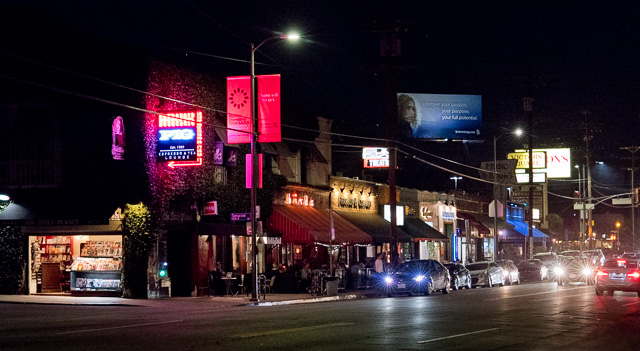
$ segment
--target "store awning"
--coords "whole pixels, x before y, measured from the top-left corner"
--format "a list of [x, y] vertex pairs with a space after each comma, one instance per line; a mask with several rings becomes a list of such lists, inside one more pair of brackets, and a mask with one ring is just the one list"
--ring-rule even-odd
[[403, 230], [417, 241], [422, 240], [446, 241], [450, 240], [446, 236], [435, 229], [418, 218], [405, 217], [404, 222]]
[[[372, 237], [374, 243], [391, 243], [390, 224], [382, 217], [375, 213], [348, 211], [335, 211], [339, 216], [344, 218]], [[397, 227], [398, 241], [401, 242], [410, 242], [414, 241], [412, 237], [405, 232], [401, 227]]]
[[266, 222], [265, 231], [270, 230], [277, 231], [282, 233], [282, 243], [307, 244], [317, 243], [328, 244], [343, 244], [347, 245], [360, 244], [371, 244], [372, 238], [365, 232], [338, 215], [334, 212], [333, 219], [335, 234], [335, 240], [331, 240], [330, 214], [328, 209], [316, 209], [312, 207], [284, 205], [274, 205], [272, 214]]
[[[472, 214], [475, 219], [489, 228], [493, 228], [494, 226], [494, 218], [484, 214]], [[497, 221], [498, 230], [513, 229], [514, 227], [513, 225], [505, 221], [504, 219], [498, 218]]]
[[479, 234], [483, 234], [487, 235], [491, 234], [491, 233], [490, 229], [479, 221], [472, 215], [468, 213], [457, 211], [457, 217], [463, 219], [468, 220], [471, 226], [475, 228], [479, 233]]
[[[507, 221], [508, 223], [513, 225], [515, 230], [525, 236], [529, 236], [529, 224], [525, 222], [515, 221]], [[534, 238], [544, 238], [549, 239], [549, 236], [545, 234], [541, 231], [535, 228], [532, 228], [532, 233]]]

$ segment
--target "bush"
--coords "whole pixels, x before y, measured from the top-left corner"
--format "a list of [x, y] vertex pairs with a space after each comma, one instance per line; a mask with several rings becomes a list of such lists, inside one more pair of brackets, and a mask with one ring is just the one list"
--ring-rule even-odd
[[23, 233], [16, 227], [7, 226], [0, 228], [0, 294], [24, 294], [26, 288], [25, 279], [26, 257]]

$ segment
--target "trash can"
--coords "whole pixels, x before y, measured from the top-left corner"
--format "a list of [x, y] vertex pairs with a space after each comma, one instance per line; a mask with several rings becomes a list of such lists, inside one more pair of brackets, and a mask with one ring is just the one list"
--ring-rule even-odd
[[337, 277], [326, 277], [325, 280], [326, 294], [329, 296], [337, 296], [338, 294], [338, 281]]

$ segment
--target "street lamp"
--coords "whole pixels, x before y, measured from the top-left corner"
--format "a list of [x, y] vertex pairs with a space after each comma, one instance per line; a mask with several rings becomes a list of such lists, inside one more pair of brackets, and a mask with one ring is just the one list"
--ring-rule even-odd
[[[497, 178], [497, 140], [504, 136], [508, 135], [513, 134], [517, 136], [521, 136], [523, 132], [522, 129], [519, 128], [514, 131], [510, 131], [502, 134], [498, 136], [494, 136], [493, 141], [493, 154], [494, 158], [493, 162], [494, 168], [493, 184], [494, 188], [493, 194], [494, 202], [494, 248], [493, 252], [494, 260], [495, 261], [497, 257], [498, 241], [498, 227], [497, 225], [498, 209], [496, 193], [495, 189], [498, 183]], [[531, 173], [529, 176], [532, 177]]]
[[250, 195], [251, 209], [251, 228], [252, 248], [251, 252], [253, 280], [252, 294], [251, 301], [259, 301], [259, 296], [258, 291], [259, 287], [259, 283], [257, 271], [257, 228], [256, 207], [257, 203], [256, 198], [256, 185], [259, 180], [257, 171], [258, 167], [258, 159], [256, 149], [258, 142], [259, 134], [257, 117], [258, 113], [257, 100], [257, 88], [255, 70], [255, 52], [263, 45], [269, 41], [277, 39], [281, 39], [296, 40], [300, 38], [298, 34], [290, 34], [288, 35], [282, 34], [277, 36], [269, 37], [256, 46], [252, 42], [250, 46], [251, 48], [251, 113], [252, 133], [250, 142], [251, 164], [251, 191]]

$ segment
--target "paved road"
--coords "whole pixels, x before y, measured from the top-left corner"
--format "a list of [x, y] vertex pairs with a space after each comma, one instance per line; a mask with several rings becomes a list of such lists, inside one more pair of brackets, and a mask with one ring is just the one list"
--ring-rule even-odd
[[199, 299], [164, 300], [145, 306], [93, 306], [0, 304], [0, 350], [67, 350], [75, 348], [97, 350], [319, 350], [579, 350], [637, 350], [640, 343], [640, 298], [630, 293], [617, 293], [613, 296], [596, 297], [592, 286], [573, 285], [560, 287], [547, 282], [500, 287], [455, 291], [448, 295], [362, 299], [346, 301], [264, 307], [212, 307]]

